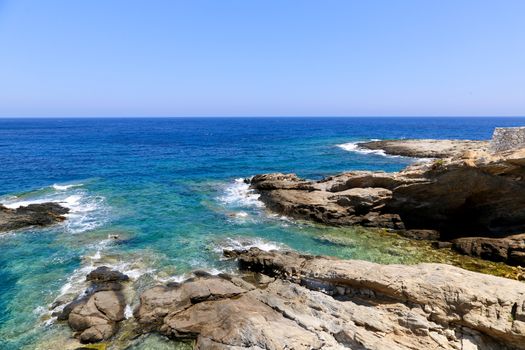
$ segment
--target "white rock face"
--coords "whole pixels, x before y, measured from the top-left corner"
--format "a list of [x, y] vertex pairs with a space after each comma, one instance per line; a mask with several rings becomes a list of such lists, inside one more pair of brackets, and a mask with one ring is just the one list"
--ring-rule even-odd
[[511, 127], [507, 128], [496, 128], [493, 134], [492, 139], [490, 143], [490, 149], [494, 152], [500, 152], [525, 148], [525, 127]]

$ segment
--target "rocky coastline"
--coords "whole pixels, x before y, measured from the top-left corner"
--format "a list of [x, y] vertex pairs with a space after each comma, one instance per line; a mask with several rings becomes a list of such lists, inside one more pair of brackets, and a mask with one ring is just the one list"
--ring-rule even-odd
[[397, 173], [354, 171], [332, 176], [319, 181], [311, 181], [299, 178], [294, 174], [269, 174], [257, 175], [247, 180], [269, 210], [298, 219], [309, 220], [329, 225], [345, 226], [356, 225], [394, 230], [408, 237], [449, 242], [452, 247], [462, 253], [494, 261], [501, 261], [514, 265], [525, 265], [525, 241], [520, 234], [525, 232], [525, 155], [525, 149], [496, 153], [489, 152], [488, 142], [437, 140], [399, 140], [395, 141], [378, 141], [360, 144], [366, 148], [384, 147], [387, 153], [424, 157], [446, 157], [424, 162], [418, 162]]
[[[369, 262], [299, 254], [291, 251], [263, 251], [257, 248], [245, 250], [224, 251], [225, 257], [238, 260], [239, 273], [214, 276], [202, 271], [195, 272], [193, 277], [181, 282], [154, 286], [142, 292], [132, 317], [134, 339], [153, 334], [160, 334], [174, 341], [185, 341], [186, 348], [201, 349], [452, 349], [525, 349], [525, 284], [504, 278], [481, 274], [442, 264], [396, 265], [381, 265]], [[112, 345], [110, 338], [118, 331], [118, 324], [123, 318], [123, 305], [118, 295], [120, 289], [114, 287], [126, 282], [127, 278], [118, 272], [103, 268], [99, 268], [87, 276], [97, 286], [63, 309], [60, 319], [67, 320], [71, 328], [83, 343], [94, 343], [101, 348]]]
[[32, 204], [25, 206], [21, 206], [14, 209], [8, 208], [0, 204], [0, 232], [16, 230], [33, 226], [42, 227], [49, 226], [63, 221], [67, 218], [64, 215], [68, 213], [69, 209], [54, 202], [48, 202], [44, 203]]

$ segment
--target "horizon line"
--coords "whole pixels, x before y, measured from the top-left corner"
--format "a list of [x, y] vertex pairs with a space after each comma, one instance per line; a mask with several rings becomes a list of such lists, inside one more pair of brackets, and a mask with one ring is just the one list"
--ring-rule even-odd
[[299, 118], [525, 118], [525, 114], [523, 115], [347, 115], [289, 115], [252, 115], [245, 116], [239, 115], [228, 115], [176, 116], [124, 116], [126, 115], [120, 116], [4, 116], [0, 115], [0, 119], [189, 119], [193, 118], [197, 119], [214, 118]]

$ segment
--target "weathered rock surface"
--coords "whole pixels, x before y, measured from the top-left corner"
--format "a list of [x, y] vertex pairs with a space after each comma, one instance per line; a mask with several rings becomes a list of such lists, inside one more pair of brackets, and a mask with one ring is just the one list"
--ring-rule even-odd
[[237, 257], [241, 268], [266, 277], [256, 279], [264, 284], [233, 276], [205, 276], [192, 279], [175, 286], [158, 286], [143, 292], [135, 315], [144, 332], [156, 331], [173, 338], [196, 339], [195, 349], [480, 349], [525, 349], [525, 285], [519, 282], [467, 271], [447, 265], [435, 264], [423, 264], [414, 266], [382, 265], [361, 261], [347, 261], [324, 257], [315, 257], [289, 252], [264, 252], [256, 248], [246, 251], [229, 251], [226, 255]]
[[65, 306], [61, 312], [57, 315], [57, 320], [67, 320], [71, 329], [77, 332], [77, 337], [84, 343], [91, 343], [109, 339], [118, 331], [118, 322], [124, 320], [125, 300], [121, 290], [123, 286], [119, 283], [130, 280], [128, 276], [104, 266], [100, 267], [88, 274], [87, 280], [93, 282], [88, 290], [87, 295], [80, 298]]
[[413, 140], [386, 140], [365, 142], [357, 144], [361, 147], [372, 150], [382, 150], [387, 154], [421, 158], [445, 158], [459, 156], [467, 151], [484, 151], [488, 149], [489, 145], [488, 141], [453, 140], [415, 139]]
[[[415, 164], [397, 173], [359, 171], [345, 173], [318, 181], [307, 181], [290, 174], [270, 174], [254, 176], [250, 181], [252, 188], [257, 191], [268, 209], [299, 219], [311, 220], [330, 225], [360, 225], [368, 227], [379, 227], [398, 230], [409, 230], [408, 235], [426, 230], [438, 231], [442, 241], [463, 237], [476, 236], [498, 238], [525, 232], [525, 149], [498, 154], [470, 150], [456, 157], [431, 162]], [[482, 254], [484, 258], [492, 259], [489, 254]], [[436, 239], [438, 235], [428, 235], [432, 239]], [[495, 257], [498, 262], [502, 259]]]
[[8, 208], [0, 204], [0, 232], [14, 230], [32, 226], [48, 226], [65, 220], [64, 214], [68, 213], [69, 209], [64, 207], [57, 203], [51, 202], [46, 203], [36, 204], [31, 204], [27, 206], [22, 206], [15, 209]]

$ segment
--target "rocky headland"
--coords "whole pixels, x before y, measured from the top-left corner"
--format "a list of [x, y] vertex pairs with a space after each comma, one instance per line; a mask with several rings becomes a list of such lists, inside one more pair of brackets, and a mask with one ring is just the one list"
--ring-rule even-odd
[[[504, 278], [481, 274], [442, 264], [396, 265], [381, 265], [369, 262], [299, 254], [294, 252], [262, 251], [256, 248], [241, 251], [224, 251], [225, 256], [238, 261], [239, 273], [214, 276], [201, 271], [183, 282], [155, 286], [142, 292], [133, 316], [134, 340], [152, 333], [163, 335], [175, 341], [186, 341], [186, 348], [201, 349], [421, 349], [525, 349], [525, 284]], [[61, 319], [67, 319], [70, 326], [85, 344], [108, 339], [118, 330], [118, 323], [123, 317], [123, 305], [118, 295], [119, 288], [96, 287], [65, 308]], [[126, 278], [117, 272], [100, 268], [87, 276], [95, 283], [125, 283]]]
[[57, 203], [51, 202], [46, 203], [32, 204], [25, 206], [21, 206], [14, 209], [8, 208], [0, 204], [0, 232], [15, 230], [35, 226], [42, 227], [52, 225], [66, 220], [64, 215], [70, 212], [68, 208], [64, 207]]
[[522, 235], [525, 231], [525, 148], [496, 153], [490, 152], [487, 142], [438, 140], [398, 140], [394, 141], [378, 141], [360, 144], [366, 148], [384, 147], [387, 153], [424, 157], [445, 157], [425, 162], [418, 162], [397, 173], [362, 171], [348, 172], [316, 181], [302, 179], [293, 174], [269, 174], [259, 175], [247, 180], [269, 210], [298, 219], [310, 220], [329, 225], [357, 225], [391, 229], [409, 237], [447, 241], [451, 241], [454, 248], [463, 253], [495, 261], [502, 261], [516, 265], [525, 265], [525, 242]]
[[489, 145], [489, 141], [454, 140], [415, 139], [410, 139], [406, 140], [385, 140], [364, 142], [358, 143], [358, 146], [364, 148], [371, 150], [381, 150], [390, 155], [394, 155], [419, 158], [444, 158], [457, 156], [467, 151], [484, 151], [488, 149]]

